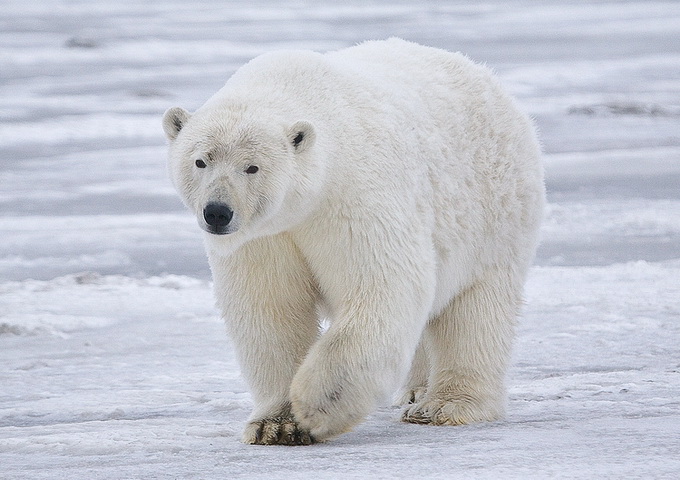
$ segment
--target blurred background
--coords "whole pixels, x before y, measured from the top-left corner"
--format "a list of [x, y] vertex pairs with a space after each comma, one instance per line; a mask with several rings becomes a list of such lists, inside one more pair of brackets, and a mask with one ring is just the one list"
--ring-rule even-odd
[[680, 174], [680, 10], [677, 2], [609, 1], [366, 1], [129, 1], [39, 1], [1, 0], [0, 9], [0, 280], [43, 279], [86, 270], [141, 276], [170, 273], [209, 277], [197, 227], [176, 197], [165, 171], [165, 151], [160, 119], [165, 109], [177, 105], [194, 110], [216, 91], [238, 67], [260, 53], [274, 49], [297, 48], [323, 51], [345, 47], [364, 40], [394, 36], [463, 53], [493, 68], [539, 126], [544, 147], [550, 205], [538, 265], [602, 265], [633, 260], [665, 260], [680, 256], [680, 221], [678, 217]]

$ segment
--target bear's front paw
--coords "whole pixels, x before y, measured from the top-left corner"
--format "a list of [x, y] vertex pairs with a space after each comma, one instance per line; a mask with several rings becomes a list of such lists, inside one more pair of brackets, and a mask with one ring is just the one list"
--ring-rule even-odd
[[360, 422], [367, 413], [367, 407], [371, 402], [356, 394], [355, 389], [345, 382], [338, 382], [332, 385], [324, 384], [311, 377], [302, 382], [302, 377], [295, 377], [291, 389], [291, 408], [295, 419], [301, 427], [310, 431], [312, 436], [318, 441], [323, 441], [347, 432]]
[[266, 445], [287, 445], [291, 446], [300, 445], [309, 445], [316, 442], [309, 431], [300, 427], [291, 414], [283, 415], [249, 422], [244, 431], [242, 438], [242, 442], [247, 444]]
[[485, 402], [468, 395], [452, 394], [428, 397], [406, 408], [402, 415], [402, 421], [409, 423], [437, 425], [461, 425], [496, 420], [502, 417], [503, 408], [491, 402]]
[[323, 441], [347, 432], [357, 423], [361, 420], [361, 417], [357, 417], [333, 406], [333, 401], [323, 396], [317, 401], [293, 400], [292, 409], [295, 418], [303, 428], [308, 429], [316, 440]]

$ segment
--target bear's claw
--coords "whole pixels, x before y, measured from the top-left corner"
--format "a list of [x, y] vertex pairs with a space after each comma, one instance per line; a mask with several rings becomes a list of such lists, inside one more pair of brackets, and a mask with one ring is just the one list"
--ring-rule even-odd
[[299, 426], [291, 416], [281, 417], [269, 418], [251, 422], [245, 428], [242, 439], [243, 443], [259, 445], [286, 445], [290, 446], [305, 445], [310, 445], [316, 442], [308, 431], [301, 428]]

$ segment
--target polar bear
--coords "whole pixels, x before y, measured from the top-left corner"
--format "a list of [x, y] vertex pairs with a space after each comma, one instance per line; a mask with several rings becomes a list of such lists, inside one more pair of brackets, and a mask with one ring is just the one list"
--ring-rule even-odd
[[[169, 109], [162, 122], [169, 141], [169, 170], [175, 186], [203, 230], [217, 298], [255, 404], [241, 441], [252, 444], [310, 444], [348, 432], [401, 385], [404, 422], [437, 425], [456, 425], [500, 419], [504, 410], [504, 382], [524, 280], [535, 250], [544, 201], [543, 176], [535, 130], [487, 69], [458, 54], [395, 39], [369, 42], [326, 54], [303, 51], [282, 51], [261, 55], [239, 69], [214, 96], [193, 114], [181, 108]], [[320, 317], [329, 319], [327, 329], [320, 329]]]

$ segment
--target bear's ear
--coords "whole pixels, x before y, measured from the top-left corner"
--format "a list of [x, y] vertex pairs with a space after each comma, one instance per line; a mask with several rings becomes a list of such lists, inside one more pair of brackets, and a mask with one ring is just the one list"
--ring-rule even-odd
[[288, 138], [296, 153], [301, 153], [309, 148], [314, 144], [316, 137], [315, 129], [312, 124], [306, 121], [297, 121], [288, 129]]
[[171, 141], [175, 140], [177, 136], [183, 127], [192, 115], [181, 107], [175, 107], [166, 111], [163, 117], [163, 128], [167, 138]]

